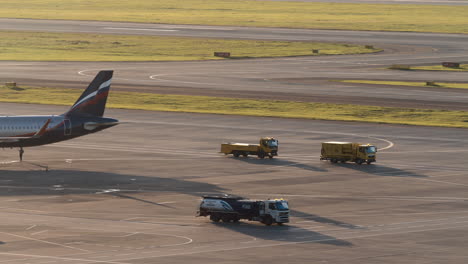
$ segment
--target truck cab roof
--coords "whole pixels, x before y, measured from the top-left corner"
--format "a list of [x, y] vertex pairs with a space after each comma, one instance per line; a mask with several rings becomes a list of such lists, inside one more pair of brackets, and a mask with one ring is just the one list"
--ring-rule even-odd
[[217, 195], [203, 195], [202, 198], [207, 199], [212, 199], [233, 200], [239, 200], [246, 199], [240, 196], [231, 195], [225, 194], [219, 194]]
[[344, 142], [334, 141], [330, 141], [328, 142], [324, 142], [322, 143], [331, 144], [354, 144], [351, 142]]

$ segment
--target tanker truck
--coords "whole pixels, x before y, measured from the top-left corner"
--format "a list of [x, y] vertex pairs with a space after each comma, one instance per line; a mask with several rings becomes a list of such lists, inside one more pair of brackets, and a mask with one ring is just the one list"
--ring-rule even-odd
[[203, 196], [196, 216], [209, 216], [213, 222], [219, 222], [220, 220], [224, 222], [237, 222], [242, 219], [253, 221], [258, 221], [266, 225], [271, 225], [275, 223], [279, 225], [289, 222], [289, 211], [288, 202], [283, 199], [251, 200], [236, 196], [222, 195], [216, 196]]
[[377, 148], [370, 144], [365, 144], [345, 142], [323, 142], [322, 144], [320, 160], [329, 160], [333, 163], [350, 161], [359, 164], [359, 165], [365, 162], [370, 165], [372, 162], [376, 162], [376, 156]]
[[260, 139], [259, 144], [234, 143], [228, 142], [230, 143], [222, 143], [220, 152], [226, 155], [231, 154], [235, 157], [239, 157], [241, 155], [245, 157], [249, 155], [256, 155], [263, 160], [267, 155], [270, 159], [278, 155], [278, 140], [274, 138], [270, 137], [264, 137]]

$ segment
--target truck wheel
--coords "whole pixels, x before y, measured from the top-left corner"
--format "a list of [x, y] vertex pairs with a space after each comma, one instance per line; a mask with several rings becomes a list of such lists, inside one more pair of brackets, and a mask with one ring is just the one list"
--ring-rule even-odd
[[268, 216], [264, 219], [263, 223], [268, 226], [272, 225], [273, 223], [273, 219], [269, 216]]
[[242, 157], [248, 157], [248, 154], [246, 153], [241, 154], [244, 156]]
[[269, 159], [273, 159], [273, 155], [268, 155]]
[[356, 162], [356, 164], [361, 165], [363, 162], [363, 160], [361, 159], [357, 159]]
[[228, 215], [222, 215], [221, 218], [222, 221], [226, 223], [227, 223], [231, 221], [231, 217]]
[[369, 165], [373, 162], [370, 161], [365, 162]]
[[214, 222], [219, 222], [220, 221], [220, 217], [216, 214], [211, 214], [210, 216], [210, 220]]
[[339, 161], [337, 159], [333, 158], [331, 160], [332, 163], [336, 163]]
[[258, 156], [260, 159], [264, 159], [265, 157], [265, 153], [261, 152], [259, 154], [258, 152]]
[[240, 156], [239, 152], [235, 151], [234, 153], [233, 151], [233, 156], [237, 158], [238, 157]]

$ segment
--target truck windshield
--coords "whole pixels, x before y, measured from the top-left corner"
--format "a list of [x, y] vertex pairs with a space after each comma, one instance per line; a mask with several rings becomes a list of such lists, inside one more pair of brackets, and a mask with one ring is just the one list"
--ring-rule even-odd
[[369, 153], [375, 153], [376, 151], [376, 147], [372, 146], [368, 146], [370, 147], [367, 147], [366, 152]]
[[281, 211], [282, 210], [287, 210], [289, 209], [288, 204], [286, 201], [277, 201], [276, 204], [277, 209]]
[[269, 147], [277, 147], [278, 145], [278, 140], [277, 140], [271, 139], [273, 140], [268, 140], [267, 143]]

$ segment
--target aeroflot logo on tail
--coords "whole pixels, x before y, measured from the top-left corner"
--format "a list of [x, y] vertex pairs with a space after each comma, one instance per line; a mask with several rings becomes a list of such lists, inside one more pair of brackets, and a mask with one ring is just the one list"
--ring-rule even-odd
[[111, 83], [111, 80], [113, 79], [109, 79], [109, 80], [101, 84], [97, 90], [93, 92], [86, 96], [74, 105], [72, 109], [76, 108], [78, 106], [89, 99], [92, 98], [99, 92], [105, 88], [109, 88]]

